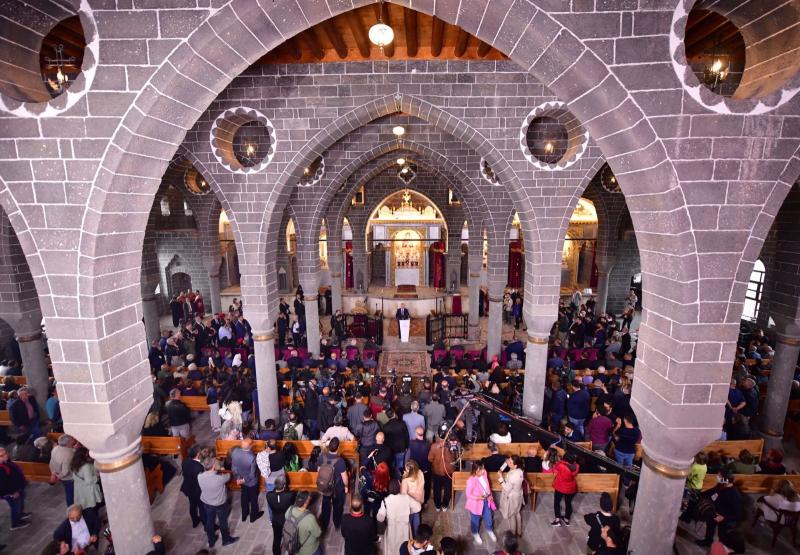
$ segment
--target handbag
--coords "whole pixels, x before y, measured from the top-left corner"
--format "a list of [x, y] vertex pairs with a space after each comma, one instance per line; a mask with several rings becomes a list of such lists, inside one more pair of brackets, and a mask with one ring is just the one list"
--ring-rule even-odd
[[386, 516], [383, 522], [376, 519], [376, 531], [378, 535], [384, 535], [388, 527], [388, 520], [389, 516], [388, 513], [388, 509], [385, 503], [385, 497], [381, 502], [386, 510]]

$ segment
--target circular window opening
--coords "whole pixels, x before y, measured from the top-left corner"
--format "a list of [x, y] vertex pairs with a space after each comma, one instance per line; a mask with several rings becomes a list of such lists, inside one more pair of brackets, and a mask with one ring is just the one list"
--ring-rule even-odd
[[10, 2], [9, 10], [3, 10], [4, 24], [0, 26], [0, 37], [4, 46], [0, 49], [0, 62], [4, 68], [3, 77], [0, 81], [0, 93], [12, 100], [25, 103], [44, 103], [65, 93], [75, 82], [82, 70], [87, 45], [83, 26], [78, 11], [67, 3], [54, 0], [43, 0], [39, 2]]
[[528, 127], [526, 139], [529, 150], [534, 157], [545, 164], [556, 164], [564, 158], [568, 147], [568, 133], [566, 128], [556, 117], [545, 116], [535, 117]]
[[299, 185], [304, 186], [312, 186], [320, 181], [324, 173], [324, 159], [320, 156], [315, 159], [310, 165], [304, 168], [302, 175], [299, 181]]
[[527, 160], [541, 169], [554, 171], [567, 168], [576, 162], [582, 155], [588, 146], [589, 136], [578, 120], [567, 108], [566, 104], [554, 101], [545, 103], [534, 108], [523, 121], [520, 131], [520, 146]]
[[271, 161], [276, 149], [276, 140], [274, 128], [269, 120], [261, 113], [253, 109], [241, 107], [229, 110], [223, 113], [215, 120], [211, 130], [211, 141], [214, 154], [218, 161], [228, 169], [235, 172], [248, 173], [260, 171]]
[[760, 0], [756, 2], [743, 2], [739, 0], [682, 0], [674, 12], [670, 40], [673, 67], [690, 96], [703, 106], [719, 113], [764, 113], [791, 100], [800, 88], [800, 27], [797, 23], [800, 11], [797, 1], [775, 0]]
[[746, 60], [745, 55], [746, 51], [744, 39], [738, 28], [729, 19], [718, 13], [696, 6], [689, 14], [686, 26], [685, 53], [687, 62], [698, 81], [709, 90], [723, 97], [734, 97], [742, 79]]
[[184, 182], [188, 191], [196, 195], [206, 195], [210, 190], [210, 186], [208, 182], [198, 170], [193, 166], [191, 166], [185, 171]]
[[617, 179], [607, 162], [600, 170], [600, 181], [601, 185], [607, 192], [615, 194], [622, 192], [621, 188]]

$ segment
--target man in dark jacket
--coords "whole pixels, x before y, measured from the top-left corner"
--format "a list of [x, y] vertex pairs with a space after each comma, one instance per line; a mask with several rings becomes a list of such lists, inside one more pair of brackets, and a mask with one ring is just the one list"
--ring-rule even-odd
[[272, 514], [273, 543], [272, 550], [273, 555], [280, 555], [280, 548], [285, 520], [285, 515], [288, 509], [294, 505], [295, 497], [295, 493], [286, 491], [286, 480], [284, 476], [278, 476], [275, 480], [275, 490], [266, 494], [266, 500]]
[[91, 545], [97, 545], [99, 529], [99, 523], [93, 511], [88, 510], [84, 511], [80, 505], [71, 505], [67, 511], [67, 518], [58, 527], [53, 534], [54, 540], [62, 544], [66, 544], [70, 549], [72, 553], [78, 548], [84, 549]]
[[166, 407], [170, 429], [170, 434], [174, 437], [181, 437], [188, 440], [191, 436], [191, 413], [187, 406], [181, 400], [181, 391], [173, 388], [170, 392], [170, 401], [166, 403]]
[[340, 399], [333, 395], [329, 395], [324, 402], [319, 404], [319, 412], [318, 419], [319, 433], [324, 434], [333, 424], [334, 420], [339, 413], [337, 405]]
[[715, 533], [718, 525], [720, 538], [727, 535], [731, 531], [741, 522], [743, 515], [743, 501], [741, 495], [733, 482], [733, 475], [731, 471], [723, 468], [718, 474], [718, 485], [703, 494], [713, 502], [714, 508], [713, 515], [710, 510], [705, 518], [706, 526], [705, 539], [695, 541], [699, 546], [708, 547], [712, 545]]
[[201, 461], [204, 455], [203, 450], [199, 444], [193, 444], [188, 451], [188, 456], [183, 460], [181, 464], [183, 480], [180, 490], [183, 494], [187, 496], [189, 503], [190, 516], [192, 520], [192, 527], [195, 528], [200, 524], [205, 522], [205, 513], [204, 506], [200, 499], [201, 491], [196, 477], [205, 470]]
[[32, 438], [36, 438], [42, 435], [39, 423], [40, 415], [37, 401], [26, 385], [18, 389], [18, 399], [9, 406], [9, 418], [16, 428], [18, 433], [30, 433]]
[[152, 372], [156, 372], [160, 369], [162, 364], [166, 363], [160, 344], [160, 340], [154, 340], [151, 345], [148, 354], [148, 358]]
[[345, 555], [364, 555], [373, 552], [373, 546], [375, 545], [377, 537], [376, 525], [374, 519], [364, 514], [363, 501], [360, 496], [354, 495], [351, 500], [350, 509], [350, 514], [343, 516], [341, 527], [341, 532], [345, 542], [344, 551]]
[[23, 473], [19, 466], [10, 460], [9, 456], [5, 448], [0, 447], [0, 495], [9, 505], [11, 512], [11, 531], [29, 526], [31, 514], [24, 512], [25, 488], [27, 483]]
[[383, 431], [386, 445], [391, 449], [393, 458], [393, 467], [396, 475], [402, 475], [404, 469], [406, 452], [409, 442], [408, 432], [404, 422], [398, 418], [392, 409], [386, 409], [386, 414], [389, 420], [383, 427]]
[[241, 441], [241, 447], [233, 451], [231, 455], [231, 468], [241, 489], [241, 500], [242, 522], [246, 521], [249, 515], [252, 524], [263, 515], [263, 511], [258, 511], [259, 474], [256, 462], [256, 456], [252, 450], [252, 439], [246, 438]]

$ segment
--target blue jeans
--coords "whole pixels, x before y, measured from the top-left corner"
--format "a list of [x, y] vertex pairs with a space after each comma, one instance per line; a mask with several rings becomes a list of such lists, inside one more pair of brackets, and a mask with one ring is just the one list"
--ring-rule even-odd
[[14, 498], [10, 495], [3, 497], [9, 505], [11, 512], [11, 526], [15, 527], [22, 524], [22, 516], [24, 509], [25, 492], [24, 488], [19, 490], [19, 497]]
[[204, 503], [205, 508], [206, 520], [205, 525], [209, 546], [213, 547], [216, 542], [215, 521], [217, 521], [222, 535], [223, 544], [231, 539], [228, 525], [229, 509], [227, 504], [215, 506]]
[[584, 429], [584, 425], [585, 419], [576, 419], [569, 416], [569, 422], [573, 425], [574, 429], [580, 433], [581, 437], [584, 437], [585, 433]]
[[74, 483], [72, 479], [68, 480], [65, 480], [61, 482], [63, 485], [65, 493], [65, 499], [67, 507], [73, 506], [74, 502]]
[[615, 450], [614, 455], [615, 453], [615, 458], [618, 463], [627, 467], [632, 466], [634, 459], [635, 453], [623, 453]]
[[416, 535], [417, 530], [421, 522], [421, 512], [417, 512], [419, 513], [414, 513], [410, 514], [409, 519], [410, 524], [412, 533], [412, 535]]
[[472, 534], [478, 534], [480, 527], [481, 518], [483, 518], [484, 526], [487, 531], [492, 531], [493, 527], [492, 512], [489, 506], [488, 500], [484, 500], [483, 504], [482, 513], [481, 515], [470, 514], [470, 526]]
[[394, 454], [394, 469], [396, 474], [402, 475], [404, 470], [405, 460], [406, 456], [406, 452], [404, 451], [401, 453]]

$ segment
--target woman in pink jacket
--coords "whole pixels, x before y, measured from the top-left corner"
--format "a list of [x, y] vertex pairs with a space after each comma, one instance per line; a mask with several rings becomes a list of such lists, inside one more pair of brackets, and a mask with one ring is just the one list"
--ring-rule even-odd
[[481, 518], [482, 518], [488, 535], [492, 541], [496, 543], [496, 537], [493, 531], [493, 525], [492, 512], [496, 507], [491, 491], [490, 479], [482, 463], [477, 461], [472, 464], [471, 475], [466, 484], [466, 507], [470, 514], [470, 527], [476, 544], [482, 546], [483, 542], [479, 534]]

